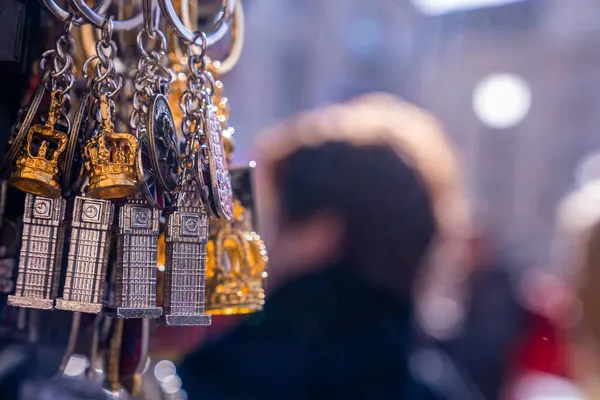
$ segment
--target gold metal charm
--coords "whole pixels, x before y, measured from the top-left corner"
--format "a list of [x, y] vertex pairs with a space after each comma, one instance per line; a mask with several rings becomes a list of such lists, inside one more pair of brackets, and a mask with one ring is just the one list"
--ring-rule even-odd
[[54, 128], [62, 107], [62, 95], [60, 91], [52, 91], [51, 100], [47, 120], [44, 125], [35, 125], [28, 130], [27, 141], [23, 154], [16, 160], [16, 168], [9, 181], [12, 186], [27, 193], [47, 197], [57, 197], [61, 195], [61, 187], [59, 181], [59, 160], [66, 147], [68, 135]]
[[222, 222], [216, 234], [208, 244], [207, 249], [208, 258], [206, 280], [206, 311], [214, 315], [245, 314], [262, 310], [265, 296], [263, 286], [266, 275], [267, 254], [265, 245], [256, 232], [244, 232], [243, 221], [245, 210], [237, 199], [234, 205], [236, 210], [234, 223]]
[[[241, 198], [252, 197], [250, 185], [237, 181], [236, 194], [232, 209], [233, 220], [229, 221], [222, 219], [211, 224], [210, 235], [211, 239], [207, 245], [206, 304], [207, 312], [214, 315], [228, 314], [245, 314], [262, 310], [265, 296], [264, 283], [266, 276], [266, 264], [268, 259], [265, 245], [253, 229], [250, 211], [242, 205]], [[213, 97], [214, 113], [211, 117], [212, 131], [221, 131], [220, 139], [224, 155], [219, 162], [229, 166], [235, 147], [233, 136], [234, 129], [228, 125], [230, 109], [228, 100], [224, 95], [223, 82], [219, 81], [220, 64], [217, 60], [208, 65], [208, 70], [215, 78]], [[249, 170], [244, 170], [244, 175], [250, 183]], [[233, 174], [229, 180], [231, 190], [234, 181]], [[222, 189], [220, 195], [227, 194]], [[221, 126], [217, 126], [217, 119]], [[220, 149], [216, 147], [218, 153]]]
[[138, 146], [136, 138], [128, 133], [115, 133], [109, 103], [107, 96], [103, 95], [100, 99], [101, 122], [98, 134], [88, 140], [84, 148], [85, 164], [86, 168], [89, 172], [89, 184], [86, 189], [86, 194], [91, 197], [106, 199], [112, 199], [121, 198], [133, 195], [137, 192], [137, 184], [135, 164]]

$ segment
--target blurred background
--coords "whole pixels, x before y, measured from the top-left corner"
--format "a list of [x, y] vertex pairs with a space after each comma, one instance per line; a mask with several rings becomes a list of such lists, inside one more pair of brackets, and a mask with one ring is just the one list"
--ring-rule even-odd
[[[376, 90], [394, 93], [432, 112], [442, 123], [460, 157], [463, 175], [473, 207], [476, 229], [468, 233], [473, 254], [465, 266], [468, 271], [454, 289], [455, 297], [434, 293], [439, 299], [419, 310], [424, 332], [433, 338], [415, 353], [426, 371], [441, 370], [454, 388], [473, 387], [479, 398], [519, 400], [582, 399], [573, 379], [592, 381], [594, 388], [600, 387], [595, 365], [589, 379], [571, 367], [572, 352], [599, 354], [600, 327], [586, 344], [570, 330], [582, 316], [566, 299], [579, 289], [568, 278], [577, 275], [568, 251], [556, 258], [557, 208], [569, 194], [585, 187], [585, 196], [563, 208], [562, 221], [576, 226], [579, 218], [591, 223], [600, 220], [600, 185], [593, 185], [600, 177], [600, 73], [600, 2], [593, 0], [245, 0], [245, 42], [241, 58], [235, 69], [222, 77], [231, 108], [230, 124], [236, 128], [233, 165], [253, 166], [255, 142], [260, 133], [277, 122], [300, 112]], [[242, 318], [216, 316], [211, 328], [185, 328], [153, 332], [154, 355], [146, 368], [166, 394], [185, 398], [176, 364], [196, 348], [209, 345], [236, 327]], [[65, 376], [82, 376], [88, 364], [85, 357], [74, 355]], [[441, 320], [452, 334], [436, 335], [435, 323]], [[588, 298], [591, 315], [597, 315], [598, 298]], [[221, 0], [203, 0], [198, 3], [219, 8]], [[16, 105], [8, 89], [0, 100]], [[594, 277], [589, 286], [600, 285], [600, 276]], [[0, 56], [12, 55], [12, 41], [10, 51], [0, 51]], [[564, 315], [572, 313], [570, 322], [565, 324]], [[558, 245], [568, 247], [565, 238]], [[42, 44], [32, 40], [32, 48]]]
[[468, 187], [478, 212], [524, 265], [548, 263], [556, 205], [567, 192], [600, 174], [600, 138], [598, 134], [600, 93], [600, 25], [598, 19], [600, 4], [594, 0], [330, 0], [262, 0], [248, 2], [246, 6], [246, 42], [240, 65], [224, 78], [233, 110], [231, 120], [236, 129], [237, 147], [236, 162], [245, 163], [252, 159], [251, 147], [258, 133], [275, 122], [297, 112], [374, 90], [391, 91], [429, 110], [441, 120], [460, 154]]

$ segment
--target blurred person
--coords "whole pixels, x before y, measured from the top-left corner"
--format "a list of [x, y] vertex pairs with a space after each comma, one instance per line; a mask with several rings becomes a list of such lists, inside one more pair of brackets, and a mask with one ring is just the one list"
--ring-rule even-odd
[[600, 181], [592, 181], [568, 194], [558, 206], [556, 216], [556, 230], [552, 248], [553, 269], [532, 269], [527, 275], [523, 285], [524, 299], [535, 315], [534, 320], [536, 330], [531, 332], [528, 346], [523, 353], [538, 361], [522, 372], [515, 385], [510, 399], [521, 400], [550, 393], [555, 396], [562, 395], [575, 399], [600, 399], [600, 373], [598, 367], [600, 344], [599, 302], [597, 288], [600, 284], [600, 199]]
[[559, 220], [565, 234], [564, 257], [569, 259], [571, 268], [567, 276], [572, 286], [572, 293], [564, 296], [560, 325], [566, 330], [571, 351], [572, 374], [586, 398], [600, 398], [600, 370], [598, 366], [600, 361], [600, 313], [600, 299], [598, 292], [600, 281], [600, 180], [590, 182], [567, 200], [560, 211]]
[[457, 160], [438, 122], [423, 110], [385, 94], [371, 94], [348, 102], [301, 114], [267, 132], [260, 141], [257, 163], [257, 192], [261, 228], [270, 252], [269, 295], [263, 311], [251, 317], [236, 330], [189, 357], [179, 369], [184, 387], [192, 399], [237, 398], [327, 398], [470, 399], [469, 395], [447, 396], [443, 370], [434, 377], [437, 353], [423, 352], [412, 357], [414, 304], [413, 295], [422, 276], [436, 270], [438, 276], [448, 276], [447, 271], [460, 264], [459, 255], [464, 250], [460, 232], [468, 225], [468, 210], [459, 176]]
[[469, 295], [465, 305], [465, 316], [460, 330], [455, 337], [438, 342], [438, 347], [444, 349], [466, 373], [485, 399], [490, 400], [500, 399], [506, 383], [511, 373], [514, 354], [523, 336], [529, 328], [530, 315], [520, 303], [514, 286], [516, 261], [513, 252], [502, 244], [502, 240], [494, 234], [493, 223], [483, 223], [487, 220], [483, 213], [478, 213], [476, 225], [469, 236], [469, 258], [467, 266], [472, 272], [467, 279]]

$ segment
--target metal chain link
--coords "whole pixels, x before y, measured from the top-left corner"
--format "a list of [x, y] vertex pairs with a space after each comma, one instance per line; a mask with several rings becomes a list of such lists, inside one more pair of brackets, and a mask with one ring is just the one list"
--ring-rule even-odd
[[[174, 75], [168, 66], [168, 58], [166, 54], [166, 39], [163, 33], [157, 29], [153, 29], [151, 33], [144, 30], [140, 31], [137, 37], [138, 50], [140, 51], [141, 57], [138, 63], [136, 74], [133, 82], [135, 90], [133, 98], [133, 110], [130, 120], [130, 126], [135, 134], [138, 138], [145, 134], [146, 126], [146, 116], [149, 110], [149, 102], [155, 93], [167, 94], [170, 89], [170, 85]], [[144, 36], [149, 39], [145, 46], [144, 42]]]
[[[123, 77], [116, 73], [116, 67], [114, 62], [117, 52], [117, 43], [112, 39], [113, 33], [113, 19], [111, 15], [106, 21], [102, 29], [101, 38], [96, 44], [96, 54], [88, 58], [85, 62], [83, 68], [83, 73], [84, 77], [87, 81], [92, 93], [95, 98], [92, 111], [99, 123], [103, 120], [100, 111], [100, 97], [107, 96], [110, 107], [110, 114], [115, 116], [115, 103], [114, 98], [123, 86]], [[90, 68], [95, 61], [94, 72], [94, 76], [90, 80]]]
[[[186, 140], [186, 149], [181, 161], [181, 169], [185, 172], [179, 176], [181, 190], [178, 197], [178, 204], [185, 205], [190, 205], [195, 202], [200, 202], [195, 180], [192, 171], [196, 162], [202, 162], [200, 157], [201, 145], [200, 137], [204, 119], [204, 112], [207, 104], [214, 91], [214, 80], [206, 68], [208, 60], [206, 56], [207, 40], [204, 32], [199, 32], [188, 46], [187, 53], [189, 72], [187, 79], [186, 89], [180, 99], [180, 107], [183, 112], [182, 132]], [[194, 52], [194, 45], [199, 39], [201, 43], [199, 55]]]
[[67, 116], [70, 106], [70, 91], [74, 85], [73, 62], [72, 53], [75, 47], [75, 41], [72, 34], [73, 18], [71, 17], [65, 25], [63, 33], [57, 38], [55, 48], [47, 51], [43, 53], [40, 63], [40, 71], [43, 76], [49, 71], [49, 79], [45, 81], [46, 88], [49, 92], [58, 93], [57, 97], [61, 104], [59, 119], [64, 122], [69, 123]]

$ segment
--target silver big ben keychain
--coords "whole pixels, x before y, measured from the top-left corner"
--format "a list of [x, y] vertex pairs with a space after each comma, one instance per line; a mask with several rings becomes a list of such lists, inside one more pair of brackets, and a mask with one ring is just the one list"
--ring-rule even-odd
[[206, 36], [200, 32], [194, 41], [202, 40], [201, 54], [193, 54], [192, 45], [188, 46], [188, 60], [190, 71], [187, 81], [187, 88], [181, 98], [181, 107], [184, 112], [182, 130], [186, 140], [186, 149], [182, 162], [180, 180], [180, 190], [177, 194], [176, 206], [168, 216], [165, 239], [166, 243], [166, 262], [164, 296], [164, 308], [161, 322], [167, 325], [209, 325], [211, 321], [210, 315], [204, 314], [206, 261], [206, 247], [208, 239], [208, 204], [204, 204], [200, 195], [201, 189], [202, 169], [201, 162], [203, 125], [206, 121], [203, 107], [207, 94], [203, 91], [207, 78], [205, 67]]
[[[204, 313], [206, 258], [206, 246], [208, 239], [208, 216], [197, 193], [195, 180], [191, 169], [185, 167], [182, 177], [182, 188], [178, 194], [176, 208], [168, 215], [165, 239], [166, 245], [166, 253], [163, 315], [159, 322], [168, 325], [210, 325], [211, 319], [210, 315]], [[187, 160], [191, 162], [189, 151], [185, 151]]]
[[[170, 194], [176, 189], [178, 169], [178, 156], [174, 121], [165, 95], [168, 91], [172, 77], [167, 65], [166, 48], [166, 40], [162, 32], [157, 29], [157, 23], [151, 20], [151, 0], [144, 0], [143, 5], [144, 9], [145, 25], [136, 38], [141, 56], [134, 81], [135, 93], [133, 99], [133, 110], [129, 124], [139, 143], [137, 170], [141, 193], [134, 197], [129, 197], [125, 205], [120, 208], [117, 241], [117, 257], [115, 265], [115, 295], [108, 311], [122, 318], [158, 318], [162, 313], [162, 308], [156, 305], [157, 246], [158, 242], [160, 209], [170, 204]], [[154, 43], [154, 47], [148, 49], [150, 42]]]

